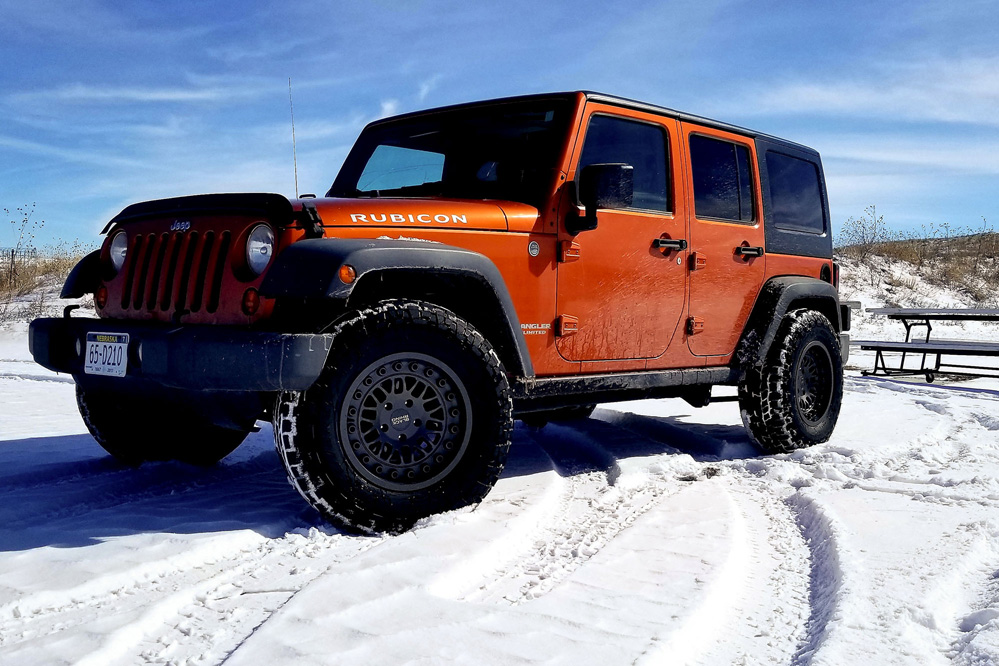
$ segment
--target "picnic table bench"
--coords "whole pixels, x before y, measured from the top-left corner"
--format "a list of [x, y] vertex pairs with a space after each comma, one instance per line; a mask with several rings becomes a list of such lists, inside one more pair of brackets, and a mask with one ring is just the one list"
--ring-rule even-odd
[[[868, 308], [867, 313], [882, 315], [902, 323], [906, 332], [905, 341], [855, 341], [851, 344], [876, 352], [874, 370], [865, 370], [862, 374], [891, 376], [924, 374], [927, 382], [933, 382], [937, 373], [978, 377], [989, 376], [999, 377], [999, 367], [981, 364], [944, 362], [943, 356], [974, 357], [999, 357], [999, 342], [960, 340], [931, 339], [932, 321], [964, 321], [999, 322], [999, 309], [953, 309], [941, 308], [931, 309], [909, 308]], [[898, 366], [888, 366], [884, 357], [885, 352], [902, 353]], [[919, 368], [906, 368], [905, 361], [908, 354], [921, 356]], [[925, 328], [925, 337], [920, 340], [912, 340], [913, 328]], [[927, 363], [929, 357], [934, 357], [931, 363]]]

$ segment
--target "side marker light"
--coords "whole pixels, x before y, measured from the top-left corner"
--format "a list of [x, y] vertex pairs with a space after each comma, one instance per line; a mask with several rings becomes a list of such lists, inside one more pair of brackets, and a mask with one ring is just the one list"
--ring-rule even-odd
[[252, 316], [258, 311], [260, 304], [260, 298], [259, 293], [256, 289], [251, 287], [244, 292], [241, 305], [243, 313], [248, 316]]
[[338, 274], [341, 281], [345, 284], [351, 284], [355, 281], [357, 276], [356, 271], [353, 267], [347, 264], [343, 264], [339, 269]]
[[98, 309], [103, 309], [107, 305], [108, 297], [108, 291], [105, 285], [100, 285], [95, 293], [95, 303]]

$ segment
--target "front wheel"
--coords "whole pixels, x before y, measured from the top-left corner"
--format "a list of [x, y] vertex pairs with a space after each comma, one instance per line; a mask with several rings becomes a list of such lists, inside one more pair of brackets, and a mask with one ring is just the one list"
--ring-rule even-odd
[[828, 319], [821, 313], [811, 310], [795, 310], [785, 316], [763, 366], [749, 368], [739, 387], [739, 400], [743, 421], [752, 439], [767, 453], [787, 452], [829, 440], [837, 421], [842, 401], [843, 381], [842, 358], [837, 334]]
[[83, 388], [77, 384], [77, 400], [80, 413], [89, 431], [102, 448], [118, 461], [127, 465], [137, 466], [146, 461], [174, 460], [200, 466], [212, 466], [237, 448], [248, 435], [249, 430], [233, 429], [171, 415], [182, 414], [181, 408], [135, 398], [124, 393]]
[[492, 487], [506, 462], [512, 426], [511, 390], [497, 354], [480, 333], [454, 313], [429, 303], [392, 301], [359, 312], [336, 329], [326, 371], [308, 391], [281, 394], [273, 414], [276, 445], [293, 487], [329, 521], [352, 532], [403, 531], [422, 517], [479, 502]]

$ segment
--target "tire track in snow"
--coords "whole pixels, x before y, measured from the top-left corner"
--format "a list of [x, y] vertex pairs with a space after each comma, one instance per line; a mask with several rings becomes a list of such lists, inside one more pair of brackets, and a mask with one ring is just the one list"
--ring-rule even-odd
[[215, 540], [191, 551], [139, 565], [129, 570], [112, 572], [66, 591], [41, 593], [0, 608], [0, 661], [7, 663], [32, 663], [32, 647], [58, 633], [64, 638], [71, 632], [92, 633], [94, 624], [104, 626], [120, 617], [119, 626], [100, 642], [100, 648], [88, 655], [80, 655], [78, 663], [105, 666], [139, 653], [144, 662], [200, 662], [211, 651], [220, 657], [236, 646], [269, 617], [277, 605], [275, 600], [283, 596], [283, 603], [331, 567], [348, 560], [379, 544], [382, 539], [353, 537], [337, 533], [329, 534], [313, 528], [306, 534], [294, 533], [259, 544], [259, 538], [246, 534], [241, 547], [229, 536], [224, 545]]
[[42, 375], [30, 373], [18, 373], [0, 372], [0, 379], [20, 381], [41, 382], [46, 382], [75, 384], [75, 381], [70, 376], [54, 375]]
[[[953, 641], [948, 655], [955, 664], [972, 665], [993, 664], [999, 662], [999, 596], [999, 570], [991, 567], [981, 572], [980, 583], [982, 590], [978, 603], [960, 619], [957, 629], [961, 634]], [[994, 557], [991, 564], [999, 564]]]
[[653, 642], [636, 663], [641, 665], [711, 663], [790, 663], [801, 644], [812, 608], [810, 604], [808, 548], [797, 526], [792, 511], [763, 484], [740, 474], [723, 474], [699, 483], [714, 485], [717, 494], [725, 497], [729, 506], [730, 548], [723, 565], [705, 584], [703, 592], [675, 625], [670, 626], [668, 632], [653, 637]]
[[639, 436], [597, 419], [589, 419], [568, 425], [550, 425], [542, 431], [524, 430], [548, 456], [559, 476], [548, 502], [548, 513], [515, 536], [515, 546], [488, 552], [460, 572], [451, 572], [435, 585], [436, 589], [461, 600], [519, 604], [547, 594], [607, 545], [613, 538], [666, 498], [688, 486], [677, 479], [682, 476], [689, 482], [698, 474], [698, 465], [666, 444], [645, 438], [642, 445], [648, 452], [658, 454], [650, 463], [640, 470], [623, 473], [613, 448], [633, 448]]
[[[293, 536], [276, 546], [273, 541], [259, 558], [245, 559], [237, 566], [202, 581], [192, 589], [186, 589], [158, 603], [149, 613], [139, 640], [107, 641], [110, 651], [101, 650], [87, 657], [79, 666], [108, 666], [117, 657], [137, 654], [145, 663], [221, 663], [298, 593], [331, 569], [356, 557], [386, 541], [380, 537], [356, 537], [338, 534], [327, 535], [313, 528], [303, 548]], [[121, 629], [127, 636], [135, 635], [134, 625]]]
[[793, 666], [809, 666], [829, 633], [831, 620], [835, 615], [844, 591], [844, 575], [838, 547], [837, 531], [830, 517], [824, 513], [819, 503], [799, 491], [785, 499], [785, 503], [792, 511], [803, 538], [808, 547], [809, 573], [809, 614], [804, 638], [794, 655]]

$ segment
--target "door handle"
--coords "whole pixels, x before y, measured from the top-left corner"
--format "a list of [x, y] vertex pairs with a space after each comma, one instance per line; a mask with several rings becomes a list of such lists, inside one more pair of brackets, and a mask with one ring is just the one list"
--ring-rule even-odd
[[753, 247], [741, 246], [734, 249], [736, 254], [737, 255], [747, 257], [761, 257], [764, 253], [764, 249], [761, 247]]
[[673, 239], [657, 238], [652, 241], [652, 247], [658, 249], [667, 249], [671, 251], [680, 251], [686, 249], [688, 246], [686, 239]]

